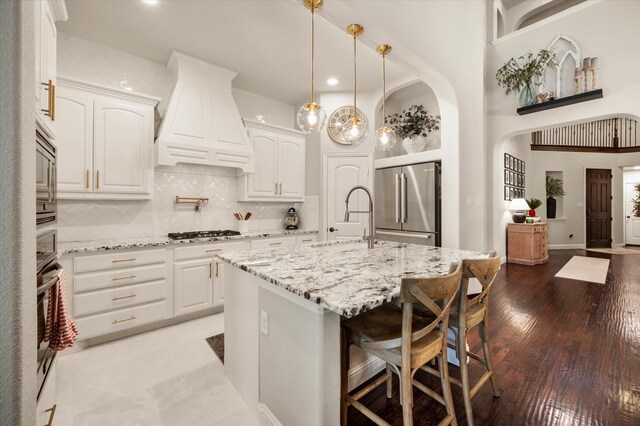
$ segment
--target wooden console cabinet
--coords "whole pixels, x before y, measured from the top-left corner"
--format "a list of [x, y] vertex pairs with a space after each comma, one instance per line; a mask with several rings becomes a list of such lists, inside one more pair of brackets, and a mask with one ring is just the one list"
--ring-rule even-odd
[[529, 265], [534, 265], [548, 262], [548, 235], [547, 224], [542, 222], [532, 224], [522, 223], [510, 223], [508, 226], [507, 261], [510, 263]]

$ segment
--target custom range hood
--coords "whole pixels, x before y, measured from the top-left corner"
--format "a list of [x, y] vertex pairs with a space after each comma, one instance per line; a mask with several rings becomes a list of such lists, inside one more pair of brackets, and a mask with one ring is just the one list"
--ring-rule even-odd
[[155, 151], [156, 165], [174, 166], [178, 163], [185, 163], [229, 167], [241, 169], [245, 173], [254, 172], [254, 152], [231, 92], [231, 83], [237, 73], [208, 63], [177, 51], [173, 51], [167, 66], [176, 79], [175, 85], [155, 141]]

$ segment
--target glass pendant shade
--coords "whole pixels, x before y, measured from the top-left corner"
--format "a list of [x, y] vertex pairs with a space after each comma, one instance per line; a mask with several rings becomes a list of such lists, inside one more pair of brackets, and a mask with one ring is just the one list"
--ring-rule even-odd
[[318, 103], [307, 103], [300, 108], [297, 115], [297, 123], [302, 132], [306, 134], [312, 134], [319, 133], [326, 121], [326, 112]]
[[396, 133], [390, 127], [383, 126], [376, 130], [375, 137], [375, 146], [377, 150], [384, 151], [388, 151], [394, 147], [397, 141]]
[[343, 138], [347, 141], [356, 144], [362, 142], [366, 138], [368, 133], [368, 129], [365, 122], [362, 120], [351, 117], [347, 122], [342, 132]]

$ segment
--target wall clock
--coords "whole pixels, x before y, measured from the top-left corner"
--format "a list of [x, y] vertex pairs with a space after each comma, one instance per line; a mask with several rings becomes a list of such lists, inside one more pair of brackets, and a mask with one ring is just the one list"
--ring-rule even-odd
[[[331, 139], [336, 142], [343, 145], [351, 145], [352, 142], [347, 141], [343, 138], [342, 133], [344, 126], [349, 118], [353, 116], [354, 106], [347, 105], [338, 108], [331, 114], [328, 120], [327, 131]], [[360, 109], [357, 109], [357, 117], [364, 122], [365, 126], [368, 126], [367, 118]]]

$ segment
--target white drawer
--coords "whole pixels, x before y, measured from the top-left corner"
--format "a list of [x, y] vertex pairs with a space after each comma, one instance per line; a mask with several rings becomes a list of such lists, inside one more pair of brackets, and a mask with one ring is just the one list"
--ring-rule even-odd
[[165, 299], [166, 288], [166, 284], [165, 280], [159, 280], [135, 285], [120, 287], [74, 295], [73, 299], [74, 303], [74, 313], [75, 317], [97, 313], [142, 303]]
[[175, 248], [174, 253], [174, 260], [182, 260], [196, 258], [202, 258], [209, 257], [213, 258], [216, 254], [224, 252], [244, 250], [248, 250], [251, 244], [247, 241], [243, 241], [239, 242], [230, 242], [195, 245], [184, 247]]
[[317, 242], [318, 237], [317, 234], [312, 234], [308, 235], [304, 235], [296, 236], [296, 240], [297, 244], [305, 244], [315, 242]]
[[79, 318], [75, 320], [79, 333], [78, 338], [81, 340], [123, 330], [145, 324], [162, 320], [166, 317], [166, 312], [165, 301], [162, 301], [153, 303], [132, 307], [106, 313]]
[[141, 266], [133, 268], [121, 268], [97, 272], [79, 274], [75, 274], [73, 279], [74, 293], [128, 284], [132, 284], [167, 278], [167, 267], [165, 263], [155, 264], [156, 265]]
[[271, 238], [252, 240], [251, 243], [251, 250], [258, 250], [270, 248], [279, 248], [288, 246], [292, 246], [296, 244], [296, 237], [285, 237], [281, 238]]
[[93, 271], [123, 267], [127, 267], [155, 263], [166, 262], [167, 250], [163, 249], [158, 250], [149, 250], [122, 252], [119, 251], [114, 253], [88, 256], [79, 256], [74, 258], [74, 273]]

